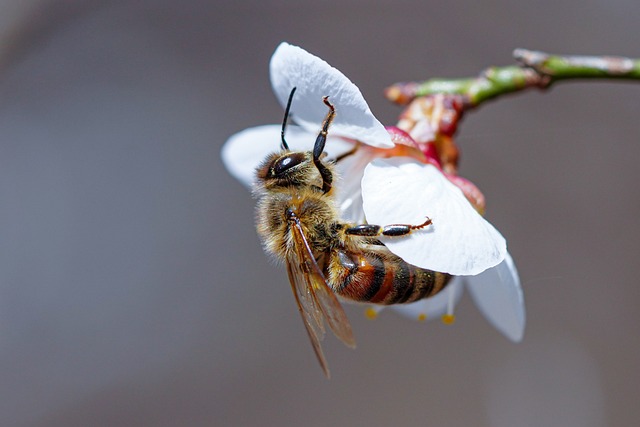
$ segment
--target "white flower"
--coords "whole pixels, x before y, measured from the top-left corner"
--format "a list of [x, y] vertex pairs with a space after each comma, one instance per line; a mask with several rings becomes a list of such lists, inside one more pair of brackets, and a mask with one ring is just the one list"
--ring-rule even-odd
[[[393, 306], [406, 314], [419, 318], [432, 318], [452, 311], [461, 294], [464, 282], [481, 311], [494, 326], [512, 340], [519, 341], [522, 337], [525, 320], [523, 299], [517, 272], [506, 250], [506, 242], [499, 232], [476, 211], [458, 188], [449, 181], [436, 165], [425, 161], [424, 156], [403, 144], [396, 144], [399, 131], [388, 132], [371, 112], [359, 89], [343, 74], [319, 58], [298, 47], [283, 42], [273, 54], [270, 65], [271, 82], [277, 98], [284, 108], [292, 88], [297, 87], [291, 110], [296, 125], [287, 126], [286, 139], [291, 150], [310, 151], [327, 110], [321, 99], [327, 95], [336, 108], [337, 115], [330, 128], [326, 149], [330, 159], [349, 151], [358, 143], [358, 151], [337, 164], [343, 180], [337, 184], [339, 204], [343, 219], [353, 222], [367, 222], [381, 225], [394, 224], [421, 224], [428, 216], [434, 223], [407, 236], [381, 239], [390, 250], [408, 262], [420, 267], [459, 276], [439, 295], [407, 305]], [[279, 150], [281, 125], [267, 125], [247, 129], [232, 136], [223, 147], [222, 158], [230, 173], [248, 187], [252, 185], [255, 169], [267, 154]]]

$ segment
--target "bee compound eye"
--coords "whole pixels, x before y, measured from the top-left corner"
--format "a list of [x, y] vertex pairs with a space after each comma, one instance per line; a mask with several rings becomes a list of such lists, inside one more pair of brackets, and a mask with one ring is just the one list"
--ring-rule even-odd
[[305, 157], [303, 153], [293, 153], [277, 160], [273, 165], [272, 170], [274, 175], [278, 176], [284, 173], [293, 167], [298, 165], [304, 161]]

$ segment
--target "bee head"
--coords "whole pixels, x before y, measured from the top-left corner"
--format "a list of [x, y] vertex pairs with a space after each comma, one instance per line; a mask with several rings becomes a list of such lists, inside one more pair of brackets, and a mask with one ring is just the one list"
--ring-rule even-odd
[[[323, 177], [314, 161], [313, 152], [296, 152], [285, 150], [285, 151], [269, 155], [257, 170], [256, 174], [259, 182], [267, 189], [294, 187], [315, 187], [320, 190], [322, 189], [320, 185], [323, 181]], [[322, 165], [329, 174], [327, 167]]]
[[[265, 189], [270, 189], [278, 187], [296, 187], [307, 186], [316, 188], [326, 194], [331, 190], [333, 175], [331, 167], [324, 164], [321, 160], [323, 153], [329, 126], [335, 116], [335, 109], [326, 96], [322, 100], [330, 110], [323, 123], [322, 128], [316, 139], [313, 151], [305, 152], [296, 152], [290, 151], [285, 139], [285, 131], [291, 105], [296, 88], [294, 87], [290, 93], [285, 111], [281, 134], [281, 144], [282, 152], [273, 154], [267, 157], [263, 163], [257, 170], [257, 177], [260, 183], [264, 185]], [[315, 184], [321, 182], [321, 187]]]

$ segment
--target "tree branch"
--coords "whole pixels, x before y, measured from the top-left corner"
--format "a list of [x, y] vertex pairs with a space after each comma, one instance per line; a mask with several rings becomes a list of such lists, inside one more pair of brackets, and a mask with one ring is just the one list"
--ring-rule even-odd
[[499, 96], [524, 90], [530, 88], [546, 89], [558, 81], [572, 79], [607, 79], [640, 80], [640, 60], [622, 57], [604, 56], [571, 56], [555, 55], [523, 49], [516, 49], [512, 55], [521, 65], [488, 68], [475, 78], [453, 79], [432, 79], [422, 82], [396, 83], [385, 90], [385, 96], [394, 103], [405, 105], [417, 97], [439, 94], [451, 95], [460, 101], [464, 110], [475, 108], [484, 102]]

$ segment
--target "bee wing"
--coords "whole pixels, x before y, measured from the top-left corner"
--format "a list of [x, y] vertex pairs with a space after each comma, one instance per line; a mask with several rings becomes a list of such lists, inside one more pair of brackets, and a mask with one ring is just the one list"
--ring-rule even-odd
[[287, 269], [290, 281], [297, 305], [307, 332], [317, 358], [326, 376], [330, 377], [328, 366], [321, 347], [320, 342], [324, 337], [325, 331], [322, 322], [321, 313], [313, 300], [313, 298], [307, 288], [306, 279], [296, 255], [287, 260]]
[[296, 250], [287, 261], [287, 269], [289, 276], [291, 286], [304, 322], [310, 329], [310, 334], [318, 340], [323, 340], [325, 333], [322, 311], [315, 301], [312, 292], [308, 276], [303, 265], [305, 260], [300, 258]]
[[355, 342], [349, 321], [341, 305], [336, 296], [327, 284], [323, 274], [314, 257], [299, 222], [294, 222], [291, 228], [294, 242], [294, 250], [287, 262], [287, 268], [290, 280], [302, 318], [319, 361], [328, 377], [328, 368], [319, 343], [324, 336], [323, 318], [325, 319], [333, 333], [345, 344], [350, 347], [355, 347]]

